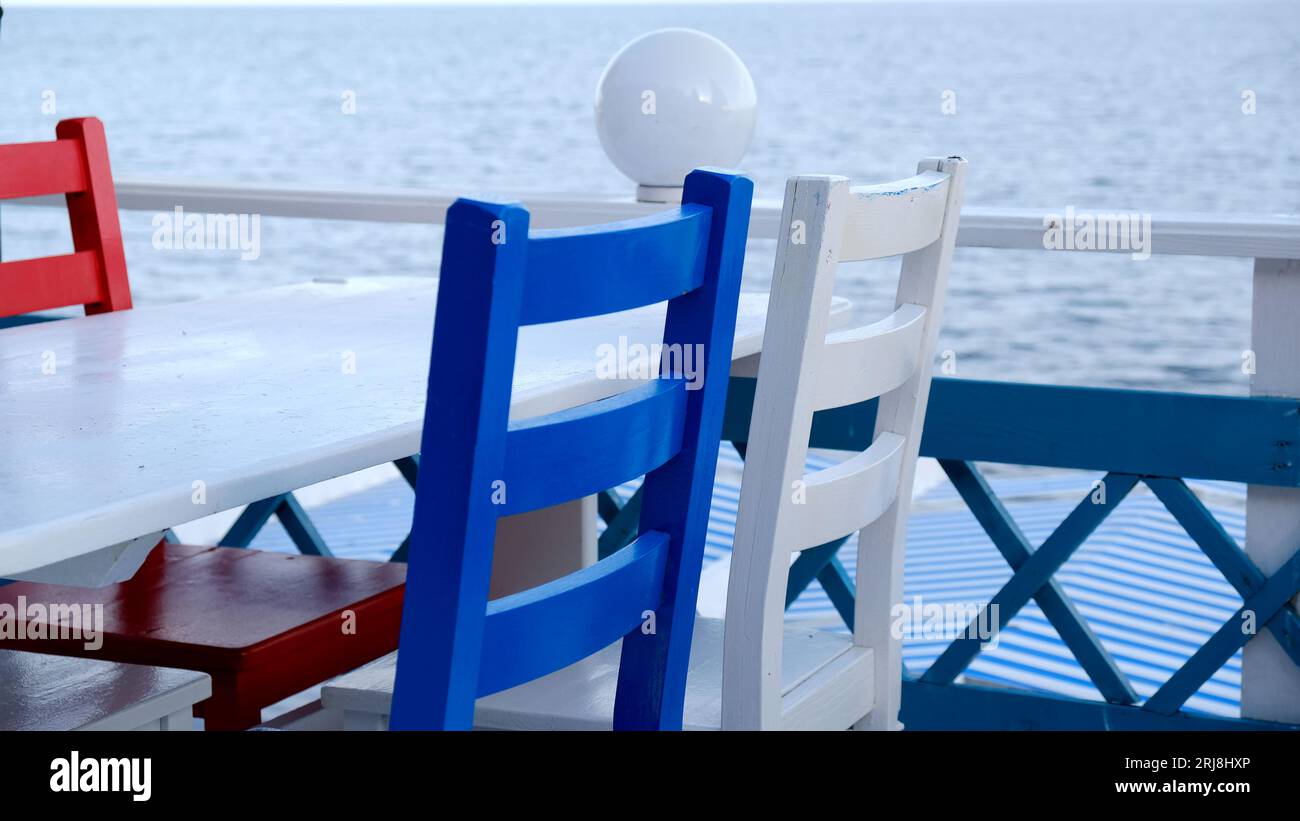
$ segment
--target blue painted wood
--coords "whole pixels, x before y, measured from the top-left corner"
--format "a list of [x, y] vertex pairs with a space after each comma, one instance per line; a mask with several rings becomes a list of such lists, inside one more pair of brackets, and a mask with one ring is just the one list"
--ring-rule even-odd
[[[1146, 483], [1227, 580], [1247, 600], [1260, 590], [1266, 581], [1266, 575], [1259, 570], [1196, 495], [1179, 479], [1148, 479]], [[1288, 606], [1266, 624], [1282, 648], [1296, 665], [1300, 667], [1300, 619]]]
[[477, 691], [496, 516], [492, 485], [502, 479], [513, 369], [527, 255], [528, 214], [521, 206], [459, 200], [450, 207], [446, 222], [421, 452], [424, 470], [419, 470], [391, 721], [392, 729], [469, 729]]
[[848, 539], [847, 536], [828, 543], [804, 550], [790, 567], [787, 579], [787, 587], [784, 607], [789, 608], [794, 602], [829, 563]]
[[[1108, 474], [1103, 480], [1105, 487], [1105, 503], [1094, 503], [1092, 493], [1083, 499], [1063, 522], [1021, 566], [976, 618], [980, 624], [990, 624], [999, 632], [1068, 559], [1113, 509], [1118, 506], [1136, 484], [1138, 477], [1126, 474]], [[979, 637], [966, 636], [954, 640], [924, 674], [922, 680], [934, 683], [951, 683], [969, 664], [985, 645]]]
[[282, 496], [276, 510], [276, 516], [301, 554], [328, 557], [333, 555], [301, 505], [291, 492]]
[[488, 603], [482, 663], [479, 676], [479, 695], [487, 695], [539, 677], [582, 659], [637, 630], [647, 621], [645, 614], [657, 611], [662, 601], [664, 568], [669, 551], [667, 535], [647, 531], [611, 558], [542, 586]]
[[[687, 177], [682, 203], [708, 206], [712, 210], [703, 283], [700, 288], [669, 303], [664, 330], [665, 345], [702, 344], [704, 356], [703, 389], [689, 391], [682, 453], [645, 478], [640, 520], [641, 531], [654, 530], [668, 534], [672, 543], [665, 572], [664, 604], [657, 612], [654, 633], [633, 632], [623, 641], [613, 725], [619, 728], [680, 729], [697, 596], [726, 396], [753, 186], [746, 178], [721, 172], [696, 170]], [[623, 697], [634, 692], [643, 697]]]
[[[418, 484], [419, 453], [397, 460], [393, 463], [403, 478], [414, 491]], [[410, 541], [410, 534], [409, 532], [389, 558], [388, 562], [399, 563], [406, 563], [409, 555]]]
[[634, 537], [638, 530], [642, 496], [642, 487], [638, 487], [598, 539], [598, 557], [602, 559], [621, 549]]
[[684, 379], [660, 378], [600, 401], [551, 414], [511, 423], [507, 438], [502, 516], [522, 513], [590, 495], [648, 473], [662, 465], [680, 450], [686, 415], [688, 390]]
[[408, 561], [410, 545], [410, 534], [408, 534], [387, 561], [397, 563], [405, 563]]
[[1073, 468], [1287, 486], [1300, 486], [1300, 404], [1297, 400], [1026, 384], [948, 379], [935, 381], [938, 400], [930, 403], [921, 453], [942, 458]]
[[616, 490], [612, 489], [607, 489], [597, 494], [597, 511], [598, 515], [607, 527], [615, 521], [621, 511], [623, 504]]
[[[1286, 602], [1297, 586], [1295, 558], [1268, 582], [1185, 485], [1177, 476], [1281, 486], [1297, 486], [1300, 406], [1294, 399], [1225, 397], [935, 379], [920, 453], [953, 463], [975, 460], [1086, 469], [1115, 469], [1142, 477], [1251, 606], [1266, 605], [1264, 623], [1295, 661], [1300, 659], [1300, 620]], [[999, 623], [1007, 623], [1030, 590], [1112, 704], [1043, 697], [1019, 691], [949, 684], [979, 650], [967, 640], [955, 642], [921, 680], [905, 682], [903, 722], [915, 728], [1187, 729], [1240, 727], [1277, 728], [1278, 724], [1201, 717], [1176, 711], [1242, 644], [1240, 612], [1143, 706], [1132, 705], [1115, 681], [1130, 689], [1121, 676], [1102, 686], [1114, 664], [1064, 597], [1054, 605], [1050, 576], [1073, 551], [1064, 531], [1073, 530], [1079, 543], [1105, 516], [1086, 515], [1087, 499], [1037, 553], [1024, 562], [1008, 587], [1021, 585], [1010, 609], [1000, 606]], [[810, 446], [860, 451], [874, 434], [875, 400], [854, 406], [821, 412], [814, 417]], [[990, 492], [983, 500], [968, 490], [962, 494], [1009, 561], [1028, 547], [1018, 530]], [[742, 448], [747, 437], [755, 385], [754, 379], [733, 378], [722, 435]], [[1107, 476], [1108, 509], [1120, 500]], [[1041, 562], [1039, 572], [1020, 577], [1029, 562]], [[1137, 476], [1119, 477], [1128, 492]], [[1057, 556], [1043, 558], [1050, 544]], [[802, 572], [792, 583], [807, 584]]]
[[711, 213], [706, 205], [684, 203], [682, 207], [642, 218], [594, 226], [536, 231], [530, 233], [522, 324], [535, 324], [610, 313], [676, 298], [698, 288], [704, 281], [705, 245], [709, 237]]
[[[1044, 614], [1106, 700], [1117, 704], [1132, 704], [1138, 702], [1138, 696], [1123, 673], [1077, 611], [1058, 583], [1050, 579], [1032, 596]], [[1019, 570], [1030, 558], [1033, 552], [1028, 541], [975, 466], [969, 462], [954, 460], [940, 460], [940, 464], [969, 508], [1013, 570]]]
[[[656, 221], [529, 236], [527, 211], [517, 205], [459, 200], [448, 210], [405, 601], [390, 726], [396, 729], [468, 729], [481, 682], [492, 688], [566, 666], [581, 652], [625, 629], [614, 719], [617, 728], [680, 728], [691, 631], [726, 388], [752, 184], [741, 176], [698, 170], [687, 177], [683, 209]], [[585, 489], [579, 468], [608, 477], [608, 465], [573, 455], [559, 483], [554, 465], [537, 459], [561, 446], [588, 447], [573, 435], [615, 423], [624, 413], [639, 420], [642, 445], [630, 456], [604, 442], [590, 449], [623, 472], [637, 460], [668, 460], [647, 472], [639, 534], [663, 534], [651, 557], [652, 538], [568, 579], [490, 606], [487, 602], [496, 519], [514, 507], [543, 498], [530, 484], [562, 484], [571, 492]], [[668, 298], [664, 343], [704, 346], [704, 375], [702, 389], [678, 392], [668, 381], [626, 398], [520, 425], [509, 424], [510, 392], [520, 325], [595, 314]], [[649, 634], [641, 630], [643, 604], [657, 600]], [[552, 629], [528, 633], [526, 650], [512, 642], [545, 621]], [[651, 422], [639, 414], [652, 410], [668, 420]], [[603, 279], [589, 280], [589, 269], [603, 266]], [[652, 597], [643, 590], [648, 577], [658, 589]], [[568, 631], [571, 617], [586, 628]]]
[[848, 628], [853, 630], [856, 592], [854, 583], [837, 557], [833, 556], [818, 573], [817, 578], [837, 612]]
[[284, 496], [278, 495], [249, 504], [222, 538], [218, 541], [218, 545], [240, 548], [247, 548], [266, 523], [275, 513]]
[[900, 719], [907, 730], [992, 730], [1147, 731], [1298, 730], [1300, 725], [1256, 721], [1185, 712], [1162, 715], [1135, 706], [1085, 700], [1050, 694], [970, 684], [936, 684], [904, 676]]
[[[920, 451], [923, 456], [976, 462], [980, 461], [1228, 481], [1287, 487], [1300, 487], [1300, 400], [1268, 397], [1239, 397], [934, 378]], [[865, 403], [822, 411], [814, 416], [810, 444], [815, 447], [859, 451], [869, 446], [874, 433], [875, 399]], [[733, 378], [723, 434], [728, 440], [746, 441], [753, 401], [754, 378]]]
[[306, 512], [292, 493], [286, 493], [260, 500], [247, 506], [224, 536], [217, 543], [229, 547], [248, 548], [272, 516], [277, 517], [293, 542], [300, 552], [307, 555], [328, 556], [332, 554]]
[[419, 460], [419, 453], [411, 456], [396, 460], [393, 463], [403, 478], [410, 486], [413, 490], [417, 487]]
[[1289, 601], [1300, 592], [1300, 549], [1277, 572], [1260, 586], [1208, 641], [1204, 643], [1173, 676], [1146, 701], [1142, 708], [1156, 713], [1171, 714], [1180, 708], [1184, 702], [1254, 635], [1245, 629], [1248, 613], [1257, 630], [1259, 625], [1268, 623], [1284, 610], [1290, 612]]

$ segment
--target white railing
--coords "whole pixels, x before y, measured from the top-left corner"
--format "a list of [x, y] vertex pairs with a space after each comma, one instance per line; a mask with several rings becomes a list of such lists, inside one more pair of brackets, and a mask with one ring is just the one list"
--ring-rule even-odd
[[[265, 216], [408, 223], [443, 224], [446, 210], [458, 195], [417, 189], [337, 188], [278, 184], [220, 183], [203, 181], [123, 178], [116, 181], [119, 206], [124, 210], [169, 211], [179, 206], [191, 212], [259, 214]], [[1300, 215], [1229, 215], [1182, 213], [1152, 214], [1150, 248], [1155, 254], [1278, 259], [1300, 259]], [[560, 227], [635, 217], [664, 209], [663, 204], [638, 202], [628, 196], [536, 192], [509, 194], [529, 207], [533, 228]], [[965, 206], [957, 244], [970, 247], [1042, 250], [1046, 209]], [[751, 238], [774, 239], [780, 223], [781, 200], [756, 200], [751, 214]], [[62, 204], [62, 198], [48, 197], [14, 202], [44, 205]]]

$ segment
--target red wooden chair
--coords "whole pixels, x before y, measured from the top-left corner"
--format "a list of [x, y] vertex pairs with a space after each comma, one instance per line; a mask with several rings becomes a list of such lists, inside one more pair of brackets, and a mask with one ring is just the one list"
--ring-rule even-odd
[[[209, 729], [244, 729], [260, 722], [263, 707], [396, 650], [406, 565], [274, 553], [245, 549], [186, 546], [163, 542], [129, 581], [94, 590], [20, 581], [0, 587], [0, 601], [104, 603], [103, 647], [88, 652], [81, 641], [0, 644], [9, 648], [206, 672], [212, 677], [212, 697], [195, 708]], [[0, 263], [0, 318], [80, 304], [91, 314], [131, 308], [130, 292], [103, 125], [97, 118], [60, 121], [53, 142], [0, 145], [0, 200], [66, 193], [75, 252], [59, 256]]]

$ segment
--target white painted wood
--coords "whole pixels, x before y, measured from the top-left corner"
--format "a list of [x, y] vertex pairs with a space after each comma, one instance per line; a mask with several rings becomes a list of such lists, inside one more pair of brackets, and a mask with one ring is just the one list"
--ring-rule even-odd
[[[0, 578], [16, 575], [226, 509], [400, 458], [419, 450], [437, 280], [409, 278], [356, 278], [296, 285], [189, 303], [157, 306], [0, 330], [0, 381], [5, 393], [0, 445]], [[563, 409], [613, 395], [635, 382], [600, 377], [601, 345], [650, 344], [661, 340], [663, 305], [605, 316], [525, 328], [521, 332], [511, 414], [521, 418]], [[767, 296], [747, 293], [741, 299], [734, 352], [743, 358], [761, 349]], [[847, 301], [835, 306], [846, 317]]]
[[949, 173], [948, 205], [938, 241], [903, 259], [895, 304], [920, 304], [928, 307], [919, 366], [907, 384], [879, 398], [875, 436], [892, 433], [906, 438], [900, 481], [901, 490], [890, 509], [859, 533], [857, 566], [854, 643], [875, 650], [877, 704], [871, 715], [857, 726], [862, 729], [897, 729], [901, 690], [901, 640], [892, 634], [892, 610], [902, 599], [904, 549], [913, 482], [932, 375], [932, 359], [943, 313], [948, 277], [962, 203], [966, 163], [959, 158], [923, 160], [918, 169]]
[[135, 730], [139, 729], [192, 730], [192, 706], [211, 696], [211, 680], [207, 674], [185, 670], [116, 663], [93, 659], [65, 657], [35, 652], [0, 650], [0, 730]]
[[947, 204], [948, 177], [944, 174], [926, 171], [906, 180], [852, 188], [844, 236], [840, 253], [840, 261], [853, 261], [884, 258], [912, 252], [928, 246], [937, 239]]
[[[126, 177], [115, 180], [120, 209], [169, 212], [178, 205], [188, 211], [382, 222], [443, 224], [446, 210], [459, 194], [410, 189], [348, 188], [277, 184], [225, 183], [197, 180]], [[1249, 214], [1231, 215], [1191, 212], [1152, 213], [1152, 246], [1156, 254], [1285, 259], [1300, 259], [1300, 216], [1293, 214]], [[534, 228], [561, 227], [643, 216], [662, 210], [663, 205], [637, 202], [632, 197], [570, 192], [511, 193], [509, 197], [526, 203]], [[966, 206], [957, 240], [959, 246], [1043, 250], [1044, 218], [1062, 209]], [[750, 221], [750, 238], [771, 240], [777, 236], [782, 212], [782, 200], [755, 200]], [[62, 196], [13, 200], [13, 204], [65, 207]], [[1145, 209], [1100, 203], [1091, 213], [1147, 213]]]
[[158, 720], [156, 729], [160, 731], [194, 731], [194, 723], [193, 705], [188, 705]]
[[834, 408], [865, 401], [899, 387], [909, 378], [916, 368], [925, 326], [925, 307], [904, 303], [886, 318], [872, 324], [828, 334], [822, 354], [814, 404], [814, 410]]
[[757, 389], [744, 470], [728, 590], [723, 690], [723, 725], [728, 728], [761, 729], [781, 727], [784, 599], [791, 546], [799, 542], [797, 529], [802, 519], [793, 508], [801, 485], [826, 330], [826, 318], [849, 205], [849, 181], [841, 177], [796, 177], [788, 181], [772, 282], [766, 351], [759, 360]]
[[55, 563], [13, 575], [11, 579], [85, 587], [99, 587], [124, 581], [134, 575], [152, 550], [162, 538], [164, 531], [156, 531], [127, 541], [81, 555], [71, 557]]
[[[621, 647], [620, 641], [577, 663], [535, 681], [477, 700], [475, 727], [502, 730], [611, 729]], [[789, 627], [787, 641], [793, 649], [786, 656], [781, 688], [790, 703], [792, 727], [845, 727], [871, 703], [871, 651], [857, 648], [845, 637], [807, 628]], [[322, 706], [342, 715], [347, 729], [385, 729], [391, 707], [396, 655], [392, 654], [326, 684], [322, 689]], [[716, 730], [721, 728], [722, 622], [714, 619], [696, 619], [684, 711], [685, 730]]]
[[[1300, 264], [1297, 260], [1257, 259], [1253, 277], [1252, 340], [1256, 369], [1251, 381], [1252, 396], [1300, 397]], [[1241, 707], [1242, 717], [1295, 723], [1300, 722], [1300, 671], [1259, 619], [1255, 622], [1258, 633], [1243, 650]], [[1300, 489], [1251, 485], [1247, 490], [1246, 553], [1266, 575], [1271, 575], [1300, 548]]]
[[792, 493], [795, 503], [791, 506], [794, 519], [790, 532], [797, 537], [785, 545], [790, 552], [796, 552], [823, 544], [859, 530], [877, 519], [893, 502], [897, 496], [906, 441], [902, 436], [887, 432], [881, 434], [868, 449], [840, 463], [805, 476], [803, 482], [804, 500], [800, 503], [796, 491]]
[[[844, 178], [802, 177], [788, 183], [764, 348], [758, 364], [758, 384], [745, 467], [728, 590], [723, 709], [725, 728], [762, 729], [790, 726], [791, 706], [779, 685], [784, 655], [792, 651], [782, 629], [790, 554], [861, 530], [855, 646], [872, 650], [874, 702], [839, 726], [892, 728], [897, 722], [901, 642], [890, 634], [889, 609], [900, 599], [905, 528], [933, 354], [960, 203], [965, 162], [949, 159], [923, 161], [915, 178], [850, 190]], [[876, 259], [895, 255], [910, 250], [903, 259], [894, 315], [882, 323], [825, 337], [836, 266], [843, 258]], [[813, 411], [875, 396], [881, 392], [879, 417], [872, 446], [833, 467], [804, 476]]]

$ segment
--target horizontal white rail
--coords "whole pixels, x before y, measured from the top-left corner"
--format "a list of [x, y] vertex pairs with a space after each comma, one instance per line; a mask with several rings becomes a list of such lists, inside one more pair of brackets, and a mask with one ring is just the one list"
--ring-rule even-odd
[[[119, 206], [125, 210], [170, 211], [179, 206], [189, 211], [215, 213], [253, 213], [270, 216], [386, 222], [442, 224], [448, 206], [460, 195], [425, 190], [368, 188], [344, 189], [280, 184], [222, 183], [200, 181], [123, 178], [116, 181]], [[1186, 213], [1151, 213], [1150, 249], [1153, 254], [1300, 259], [1300, 215], [1233, 215]], [[1043, 250], [1045, 215], [1062, 215], [1065, 209], [1035, 209], [965, 206], [962, 213], [958, 242], [959, 246]], [[642, 216], [664, 208], [662, 204], [640, 203], [629, 197], [538, 192], [530, 194], [516, 193], [508, 195], [530, 207], [533, 228], [561, 227]], [[780, 226], [781, 200], [755, 200], [751, 221], [751, 238], [773, 239]], [[1075, 209], [1080, 214], [1143, 213], [1125, 209]], [[61, 198], [45, 197], [13, 202], [42, 205], [61, 204]]]

